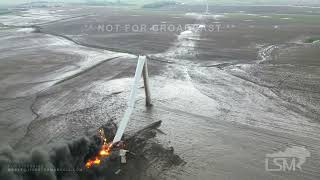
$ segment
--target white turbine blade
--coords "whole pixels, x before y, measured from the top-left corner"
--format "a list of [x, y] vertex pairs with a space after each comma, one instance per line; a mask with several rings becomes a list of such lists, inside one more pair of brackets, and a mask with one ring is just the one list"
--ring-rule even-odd
[[135, 101], [138, 88], [138, 84], [140, 79], [141, 79], [143, 69], [145, 61], [146, 61], [146, 56], [139, 56], [138, 62], [135, 74], [134, 81], [132, 85], [130, 96], [129, 95], [128, 107], [121, 121], [120, 122], [118, 129], [115, 136], [113, 140], [113, 143], [119, 142], [122, 138], [124, 131], [127, 125], [131, 115], [134, 108]]

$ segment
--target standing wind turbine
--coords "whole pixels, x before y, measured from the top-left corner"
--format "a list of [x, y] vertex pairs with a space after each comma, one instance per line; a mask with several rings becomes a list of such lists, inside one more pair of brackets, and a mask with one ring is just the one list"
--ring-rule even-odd
[[208, 0], [206, 0], [206, 10], [205, 14], [209, 14], [209, 7]]

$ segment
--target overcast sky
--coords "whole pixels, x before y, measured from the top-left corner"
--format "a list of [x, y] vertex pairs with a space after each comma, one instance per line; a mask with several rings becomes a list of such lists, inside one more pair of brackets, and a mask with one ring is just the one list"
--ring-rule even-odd
[[[28, 2], [41, 1], [43, 0], [1, 0], [0, 1], [0, 3], [3, 4], [19, 4]], [[43, 1], [58, 2], [80, 2], [78, 1], [82, 2], [80, 1], [84, 2], [86, 0], [44, 0]]]
[[[320, 0], [242, 0], [238, 0], [238, 2], [272, 2], [270, 3], [279, 2], [291, 2], [291, 3], [295, 2], [295, 3], [299, 2], [299, 4], [320, 4]], [[0, 4], [17, 4], [29, 2], [40, 1], [60, 2], [82, 2], [91, 1], [89, 0], [0, 0]], [[237, 2], [237, 0], [209, 0], [207, 1], [216, 2], [214, 1], [219, 2], [221, 3], [230, 1]], [[191, 2], [204, 1], [206, 0], [186, 0], [186, 2]], [[124, 2], [127, 1], [133, 2], [134, 1], [142, 1], [144, 0], [120, 0]], [[158, 1], [160, 0], [150, 0], [146, 1], [146, 0], [143, 2], [147, 2]], [[104, 1], [102, 0], [91, 0], [94, 1]], [[182, 0], [176, 0], [182, 2], [184, 1]], [[108, 0], [110, 1], [112, 0]]]

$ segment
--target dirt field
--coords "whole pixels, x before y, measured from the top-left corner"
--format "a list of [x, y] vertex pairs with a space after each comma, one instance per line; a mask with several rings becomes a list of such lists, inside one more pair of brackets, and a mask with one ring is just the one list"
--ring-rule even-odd
[[[153, 107], [145, 108], [142, 82], [135, 110], [127, 128], [129, 134], [153, 122], [162, 120], [161, 133], [157, 134], [155, 142], [168, 147], [173, 147], [175, 153], [187, 163], [165, 169], [166, 163], [170, 164], [170, 158], [164, 162], [150, 161], [150, 165], [138, 179], [265, 179], [316, 180], [320, 178], [319, 125], [320, 110], [320, 53], [318, 44], [303, 43], [306, 38], [320, 35], [320, 26], [317, 8], [311, 13], [309, 8], [286, 8], [288, 12], [282, 13], [281, 9], [274, 13], [271, 7], [248, 8], [213, 8], [210, 15], [201, 15], [198, 7], [157, 11], [102, 7], [80, 7], [61, 7], [57, 9], [40, 9], [24, 12], [26, 16], [6, 15], [0, 21], [0, 53], [0, 142], [11, 146], [18, 151], [28, 151], [35, 147], [73, 140], [90, 134], [102, 125], [110, 121], [119, 122], [125, 110], [138, 55], [143, 54], [149, 57], [149, 67]], [[286, 172], [272, 172], [265, 169], [266, 155], [283, 151], [291, 147], [303, 147], [311, 153], [301, 170]], [[153, 25], [183, 27], [187, 24], [197, 24], [196, 27], [174, 31], [166, 30], [150, 30]], [[132, 29], [136, 25], [146, 25], [146, 31], [139, 32]], [[109, 31], [105, 29], [119, 25], [120, 29]]]

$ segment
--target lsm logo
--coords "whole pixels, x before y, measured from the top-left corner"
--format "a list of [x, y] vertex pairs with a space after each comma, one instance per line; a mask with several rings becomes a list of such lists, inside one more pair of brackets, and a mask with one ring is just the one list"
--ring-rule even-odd
[[302, 165], [306, 162], [307, 158], [311, 156], [310, 152], [304, 147], [294, 146], [286, 149], [286, 150], [271, 154], [266, 154], [265, 161], [265, 170], [268, 171], [280, 172], [281, 171], [296, 171], [298, 168], [301, 172], [302, 170]]

